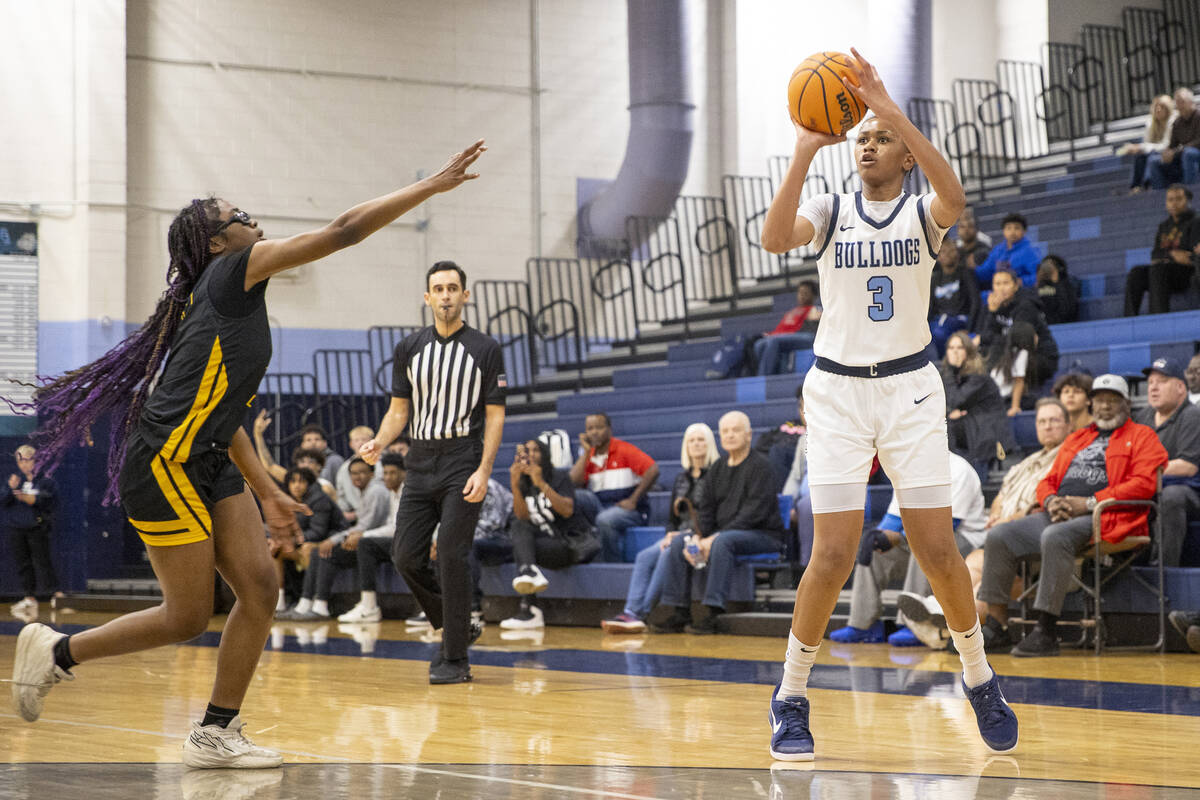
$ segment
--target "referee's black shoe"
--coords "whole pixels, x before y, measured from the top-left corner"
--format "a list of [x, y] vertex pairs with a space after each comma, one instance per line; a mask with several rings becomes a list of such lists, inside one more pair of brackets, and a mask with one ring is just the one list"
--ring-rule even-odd
[[431, 666], [429, 674], [429, 684], [436, 685], [461, 683], [473, 681], [468, 658], [463, 658], [456, 660], [443, 660]]
[[[444, 652], [439, 642], [430, 663], [430, 673], [432, 677], [433, 670], [445, 662]], [[469, 630], [469, 637], [468, 646], [472, 644], [479, 639], [483, 632], [483, 628], [482, 624], [472, 621]]]

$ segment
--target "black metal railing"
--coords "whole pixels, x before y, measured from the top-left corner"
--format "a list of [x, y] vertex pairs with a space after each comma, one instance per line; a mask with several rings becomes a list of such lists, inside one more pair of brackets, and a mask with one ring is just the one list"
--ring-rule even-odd
[[1081, 39], [1086, 56], [1095, 61], [1104, 77], [1103, 112], [1103, 121], [1111, 121], [1136, 113], [1132, 95], [1128, 55], [1128, 39], [1123, 28], [1105, 25], [1086, 24], [1081, 27]]
[[583, 358], [594, 349], [607, 349], [615, 344], [636, 342], [638, 332], [634, 299], [634, 280], [629, 262], [623, 259], [530, 258], [525, 267], [532, 307], [536, 316], [544, 309], [565, 303], [573, 308], [580, 339], [578, 347]]
[[300, 429], [309, 422], [309, 418], [318, 401], [315, 376], [307, 373], [269, 373], [264, 376], [259, 392], [251, 401], [247, 418], [246, 427], [252, 431], [253, 419], [262, 411], [267, 411], [271, 416], [272, 422], [264, 436], [276, 462], [284, 465], [290, 458], [290, 451], [300, 444]]
[[725, 175], [722, 181], [723, 196], [736, 243], [738, 279], [761, 280], [779, 276], [782, 268], [781, 259], [761, 247], [761, 235], [763, 220], [773, 195], [773, 189], [770, 178], [757, 176]]
[[528, 283], [522, 280], [481, 280], [474, 284], [473, 295], [480, 312], [480, 329], [499, 342], [503, 355], [509, 394], [523, 393], [531, 399], [538, 366], [533, 334], [534, 328]]
[[331, 444], [343, 442], [351, 428], [360, 425], [375, 426], [388, 406], [388, 393], [380, 393], [375, 384], [370, 351], [366, 349], [359, 350], [341, 349], [319, 349], [313, 352], [313, 373], [318, 400], [305, 422], [315, 422], [324, 428]]
[[1192, 85], [1200, 82], [1200, 3], [1196, 0], [1164, 0], [1165, 26], [1162, 49], [1166, 52], [1173, 54], [1170, 59], [1174, 71], [1175, 84], [1171, 87], [1181, 84]]
[[405, 338], [421, 330], [421, 326], [372, 326], [367, 330], [368, 348], [372, 367], [373, 383], [377, 391], [390, 394], [393, 381], [393, 371], [395, 349]]
[[630, 262], [635, 278], [635, 306], [639, 327], [644, 328], [646, 323], [672, 324], [681, 323], [686, 337], [688, 328], [688, 291], [678, 223], [675, 218], [629, 217], [625, 220], [628, 241], [643, 243], [630, 253]]
[[691, 300], [723, 302], [728, 301], [736, 308], [738, 283], [737, 279], [736, 234], [728, 216], [724, 197], [682, 196], [676, 201], [675, 212], [681, 238], [679, 243], [682, 261], [686, 275], [687, 298]]

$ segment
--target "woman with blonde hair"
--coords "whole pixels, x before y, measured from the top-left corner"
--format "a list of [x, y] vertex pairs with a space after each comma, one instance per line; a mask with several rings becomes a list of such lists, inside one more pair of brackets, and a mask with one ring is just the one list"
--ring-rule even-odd
[[602, 628], [609, 633], [640, 633], [646, 630], [645, 619], [657, 604], [665, 572], [658, 567], [669, 553], [670, 542], [677, 536], [687, 533], [695, 527], [694, 510], [698, 505], [703, 486], [703, 478], [708, 469], [719, 457], [713, 431], [706, 423], [693, 423], [686, 429], [682, 440], [680, 461], [682, 468], [673, 485], [670, 510], [670, 530], [662, 539], [639, 552], [636, 559], [623, 613], [614, 618], [602, 621]]
[[950, 450], [960, 455], [972, 464], [984, 480], [991, 460], [1015, 447], [1003, 399], [996, 384], [989, 375], [980, 352], [966, 331], [956, 331], [947, 341], [945, 358], [939, 366], [945, 387], [947, 408], [947, 428]]
[[1172, 125], [1177, 115], [1171, 95], [1162, 94], [1154, 98], [1151, 103], [1145, 131], [1141, 142], [1130, 142], [1123, 145], [1118, 150], [1118, 155], [1134, 154], [1135, 158], [1133, 167], [1130, 193], [1137, 193], [1145, 190], [1148, 185], [1147, 165], [1150, 154], [1165, 149], [1169, 140]]

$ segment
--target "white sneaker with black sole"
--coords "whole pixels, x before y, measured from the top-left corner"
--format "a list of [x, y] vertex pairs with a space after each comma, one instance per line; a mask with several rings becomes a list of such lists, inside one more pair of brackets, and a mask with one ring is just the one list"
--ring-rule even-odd
[[185, 766], [196, 769], [266, 769], [279, 767], [283, 760], [279, 752], [254, 745], [243, 733], [244, 724], [237, 715], [225, 728], [215, 724], [203, 726], [198, 722], [193, 723], [192, 730], [183, 746], [182, 759]]
[[935, 650], [944, 650], [950, 638], [948, 627], [940, 605], [935, 597], [923, 597], [912, 592], [900, 591], [897, 597], [897, 606], [909, 630], [926, 646]]
[[520, 594], [527, 595], [540, 593], [548, 587], [549, 582], [537, 565], [524, 565], [512, 581], [513, 589]]
[[521, 630], [540, 629], [545, 627], [543, 612], [536, 606], [531, 606], [526, 609], [523, 609], [513, 616], [500, 622], [500, 628], [506, 630]]
[[13, 666], [11, 695], [14, 709], [27, 722], [36, 721], [42, 712], [45, 698], [53, 686], [63, 680], [74, 680], [74, 675], [55, 664], [54, 649], [57, 641], [67, 636], [39, 623], [32, 623], [24, 626], [18, 635]]
[[376, 605], [368, 608], [360, 602], [348, 611], [338, 616], [337, 621], [343, 623], [374, 623], [382, 621], [381, 609]]

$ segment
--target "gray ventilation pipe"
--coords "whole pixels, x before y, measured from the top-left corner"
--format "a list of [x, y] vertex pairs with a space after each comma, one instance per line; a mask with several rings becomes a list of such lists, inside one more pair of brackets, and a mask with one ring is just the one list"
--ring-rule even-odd
[[625, 157], [615, 181], [578, 211], [580, 239], [624, 239], [627, 216], [667, 217], [671, 212], [687, 174], [693, 131], [694, 107], [690, 84], [690, 62], [688, 46], [687, 0], [627, 0], [630, 101], [630, 126]]

